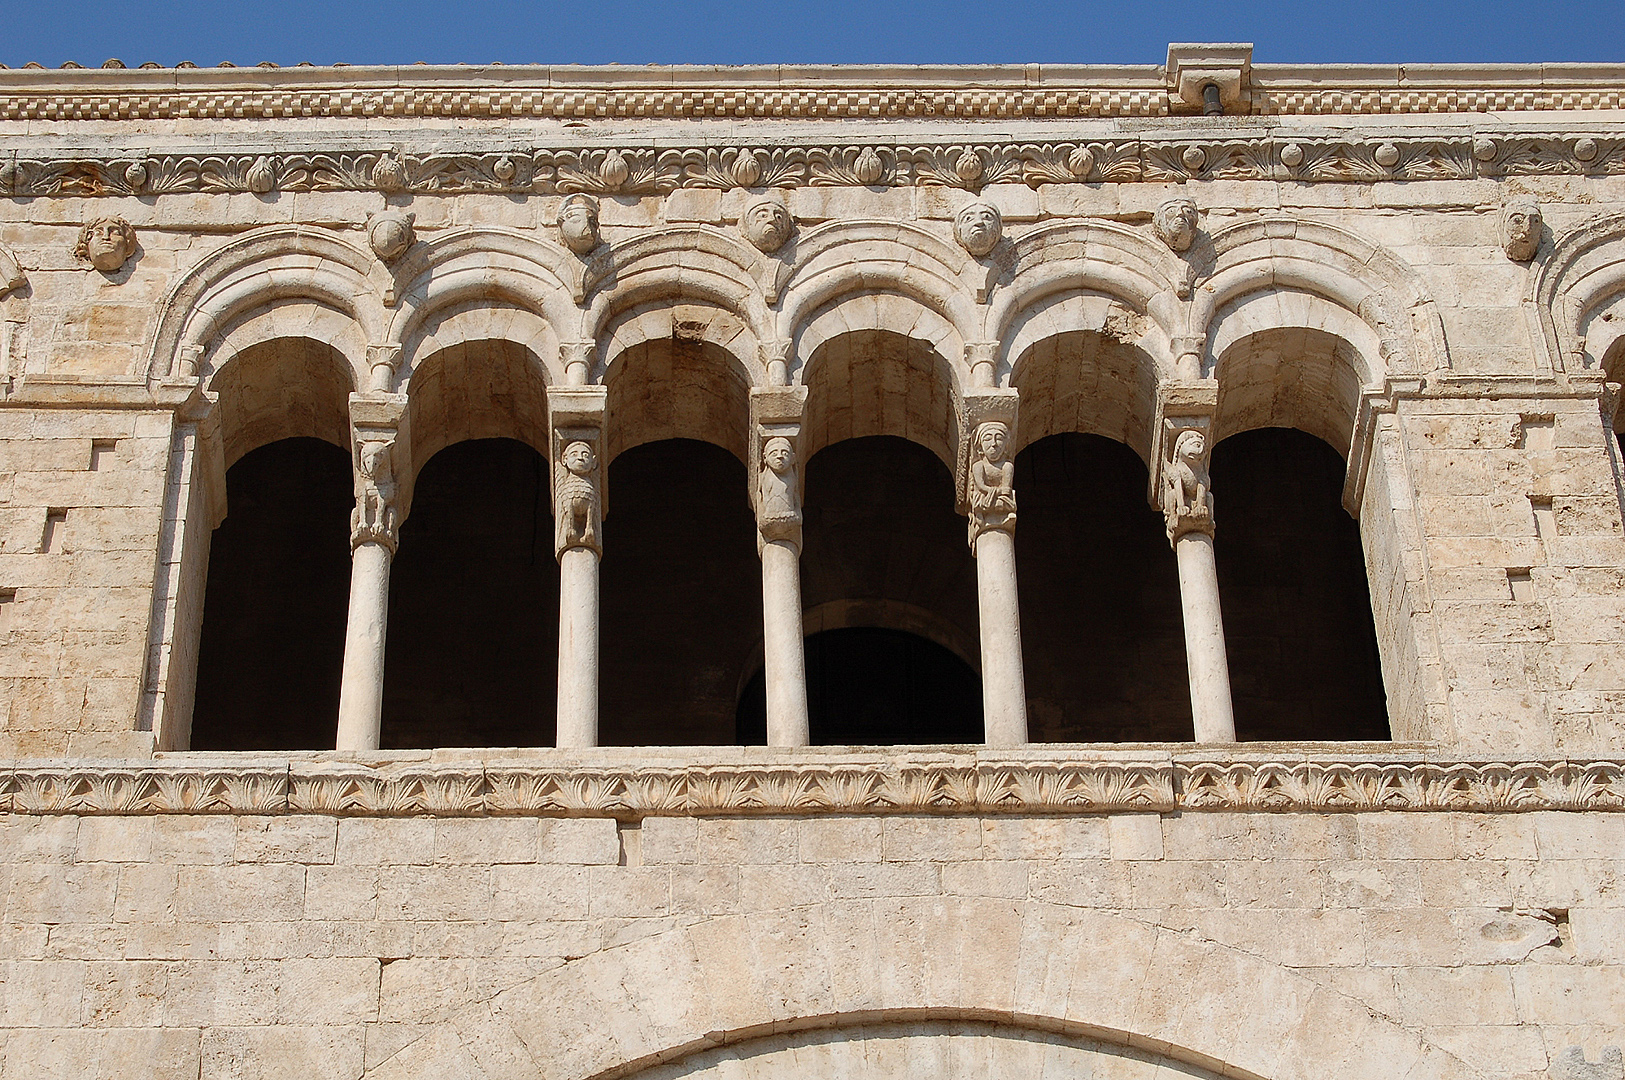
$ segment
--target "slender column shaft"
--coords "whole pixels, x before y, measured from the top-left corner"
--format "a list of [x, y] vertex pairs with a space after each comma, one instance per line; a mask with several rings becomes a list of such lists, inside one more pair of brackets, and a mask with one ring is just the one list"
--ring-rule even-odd
[[383, 543], [367, 540], [355, 545], [352, 556], [352, 573], [341, 687], [336, 745], [337, 750], [366, 751], [379, 749], [380, 741], [391, 550]]
[[599, 591], [599, 554], [590, 547], [571, 547], [560, 553], [560, 607], [556, 745], [560, 747], [592, 747], [598, 744]]
[[1195, 737], [1196, 743], [1227, 743], [1236, 741], [1230, 684], [1212, 537], [1207, 532], [1192, 530], [1180, 534], [1174, 543], [1177, 559]]
[[810, 727], [807, 701], [799, 570], [799, 552], [797, 546], [788, 540], [772, 540], [763, 542], [761, 553], [764, 627], [764, 669], [767, 709], [767, 742], [769, 746], [791, 747], [810, 745]]
[[1014, 535], [1006, 530], [988, 530], [976, 538], [975, 551], [977, 570], [984, 705], [985, 741], [990, 746], [1015, 746], [1029, 741], [1019, 617]]

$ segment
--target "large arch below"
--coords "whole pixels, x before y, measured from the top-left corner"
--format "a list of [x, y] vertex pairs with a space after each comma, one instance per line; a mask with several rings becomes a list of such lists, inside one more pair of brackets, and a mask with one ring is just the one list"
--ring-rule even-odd
[[1173, 1062], [1242, 1080], [1482, 1080], [1465, 1062], [1362, 1004], [1282, 965], [1190, 933], [1111, 913], [1031, 901], [930, 896], [877, 900], [820, 902], [794, 908], [727, 915], [677, 927], [564, 964], [451, 1014], [365, 1074], [367, 1080], [417, 1080], [432, 1076], [526, 1075], [559, 1080], [617, 1080], [669, 1062], [773, 1033], [839, 1029], [877, 1020], [981, 1020], [1154, 1051]]

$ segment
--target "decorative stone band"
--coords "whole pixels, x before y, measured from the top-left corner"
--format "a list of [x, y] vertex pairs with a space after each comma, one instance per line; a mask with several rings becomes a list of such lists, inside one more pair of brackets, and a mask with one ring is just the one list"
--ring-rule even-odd
[[16, 157], [0, 158], [0, 196], [87, 196], [383, 190], [414, 193], [659, 194], [682, 188], [792, 188], [806, 186], [946, 186], [975, 190], [989, 184], [1176, 182], [1211, 179], [1348, 182], [1447, 180], [1518, 175], [1625, 175], [1625, 133], [1480, 134], [1464, 131], [1430, 138], [1331, 138], [1285, 133], [1223, 139], [1129, 137], [1087, 141], [996, 140], [944, 143], [707, 147], [612, 146], [577, 148], [466, 146], [460, 150], [359, 147], [349, 150], [273, 151], [267, 148], [212, 155], [161, 152], [94, 157], [79, 149], [16, 151]]
[[396, 763], [373, 768], [346, 762], [305, 760], [232, 766], [215, 757], [207, 764], [164, 763], [73, 767], [19, 765], [0, 773], [0, 811], [24, 814], [138, 815], [142, 814], [513, 815], [614, 817], [847, 813], [1080, 813], [1202, 811], [1625, 811], [1625, 761], [1472, 762], [1295, 760], [1281, 761], [1171, 760], [1168, 756], [1081, 762], [1060, 760], [1063, 755], [1006, 757], [991, 754], [839, 755], [816, 761], [743, 761], [720, 764], [643, 763], [620, 767], [600, 763]]

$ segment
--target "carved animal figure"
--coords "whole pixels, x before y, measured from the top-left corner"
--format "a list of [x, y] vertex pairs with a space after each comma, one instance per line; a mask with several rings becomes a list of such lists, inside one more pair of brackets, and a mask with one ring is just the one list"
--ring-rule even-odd
[[598, 549], [599, 496], [593, 474], [596, 463], [595, 454], [590, 444], [584, 441], [576, 441], [569, 444], [561, 455], [563, 470], [559, 483], [557, 502], [559, 527], [558, 547], [560, 551], [572, 547], [588, 547]]
[[1211, 522], [1213, 509], [1209, 475], [1205, 459], [1205, 437], [1199, 430], [1186, 430], [1176, 438], [1171, 460], [1165, 469], [1162, 506], [1170, 540], [1183, 532], [1204, 527]]

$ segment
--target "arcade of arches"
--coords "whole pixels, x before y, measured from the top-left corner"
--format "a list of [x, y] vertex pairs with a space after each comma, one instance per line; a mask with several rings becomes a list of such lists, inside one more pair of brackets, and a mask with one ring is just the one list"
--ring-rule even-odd
[[[799, 589], [808, 741], [823, 745], [973, 743], [984, 738], [977, 566], [952, 470], [952, 390], [931, 347], [894, 334], [851, 334], [825, 344], [809, 363], [799, 498]], [[502, 342], [468, 342], [428, 358], [410, 383], [411, 463], [393, 481], [410, 492], [389, 572], [379, 746], [552, 746], [558, 739], [561, 573], [548, 457], [547, 392], [526, 354]], [[730, 377], [719, 349], [674, 338], [638, 345], [609, 369], [598, 592], [597, 741], [603, 745], [759, 744], [769, 740], [762, 559], [747, 435], [748, 389]], [[1009, 446], [1021, 526], [1013, 531], [1029, 742], [1181, 742], [1194, 737], [1179, 575], [1164, 516], [1147, 501], [1149, 477], [1127, 392], [1056, 383], [1041, 356], [1026, 367], [1022, 418]], [[318, 749], [335, 744], [345, 663], [353, 498], [342, 424], [345, 388], [310, 342], [268, 342], [217, 377], [228, 456], [226, 512], [210, 546], [191, 746], [195, 749]], [[1244, 740], [1370, 740], [1390, 737], [1360, 530], [1342, 506], [1344, 457], [1320, 438], [1285, 426], [1264, 426], [1227, 435], [1212, 448], [1213, 540], [1237, 738]], [[1071, 365], [1112, 383], [1110, 348]]]

